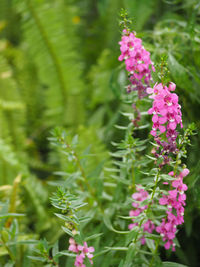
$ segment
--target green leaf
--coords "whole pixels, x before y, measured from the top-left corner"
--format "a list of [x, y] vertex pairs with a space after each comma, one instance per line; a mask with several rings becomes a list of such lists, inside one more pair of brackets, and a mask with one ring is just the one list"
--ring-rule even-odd
[[131, 264], [134, 258], [135, 250], [135, 244], [131, 243], [129, 246], [126, 257], [125, 261], [124, 266], [132, 266], [129, 264]]
[[91, 220], [93, 218], [86, 216], [84, 217], [80, 217], [79, 220], [80, 224], [82, 222], [86, 222]]
[[36, 256], [26, 256], [29, 258], [33, 260], [38, 261], [45, 262], [46, 260], [44, 258]]
[[103, 235], [103, 233], [97, 233], [99, 234], [95, 234], [90, 236], [86, 238], [85, 237], [85, 241], [89, 241], [90, 240], [95, 239]]
[[155, 251], [155, 244], [154, 240], [153, 240], [146, 238], [145, 241], [146, 239], [146, 243], [149, 249], [153, 252]]
[[16, 217], [25, 216], [25, 214], [13, 213], [6, 213], [1, 215], [0, 213], [0, 218], [12, 217]]
[[79, 224], [79, 222], [75, 217], [74, 215], [71, 219], [69, 216], [61, 215], [63, 214], [54, 213], [56, 216], [65, 221], [70, 222], [74, 222], [72, 223], [76, 222], [74, 223]]
[[110, 221], [110, 218], [106, 215], [104, 215], [104, 219], [103, 217], [104, 222], [108, 229], [109, 229], [114, 232], [121, 234], [128, 234], [131, 232], [129, 231], [121, 231], [114, 229]]
[[168, 63], [170, 71], [171, 72], [174, 79], [176, 83], [180, 88], [184, 88], [186, 91], [190, 92], [194, 92], [193, 85], [189, 76], [187, 69], [182, 65], [178, 62], [172, 54], [169, 54]]
[[119, 266], [117, 267], [123, 267], [124, 266], [124, 262], [125, 261], [121, 260]]
[[69, 235], [73, 237], [74, 236], [71, 231], [67, 228], [63, 226], [62, 227], [63, 231], [67, 233]]
[[52, 249], [52, 253], [53, 257], [57, 254], [59, 250], [58, 246], [58, 242], [57, 240]]
[[127, 251], [129, 249], [126, 247], [104, 247], [109, 250], [123, 251]]
[[174, 262], [162, 262], [162, 266], [165, 267], [186, 267], [188, 266], [184, 265]]
[[142, 0], [137, 1], [129, 0], [125, 0], [125, 9], [126, 7], [132, 19], [133, 17], [133, 21], [134, 29], [140, 31], [153, 13], [155, 9], [156, 1]]
[[72, 257], [76, 257], [76, 254], [72, 253], [71, 253], [68, 251], [61, 251], [57, 253], [56, 256], [64, 255], [67, 256]]

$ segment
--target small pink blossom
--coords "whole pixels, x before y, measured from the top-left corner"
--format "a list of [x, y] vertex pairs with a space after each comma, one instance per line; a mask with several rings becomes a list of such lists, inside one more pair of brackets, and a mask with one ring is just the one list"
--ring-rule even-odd
[[75, 252], [73, 253], [78, 253], [78, 251], [79, 251], [76, 243], [74, 239], [72, 238], [70, 238], [69, 241], [70, 245], [68, 249], [70, 251]]
[[94, 247], [88, 247], [87, 242], [84, 242], [84, 246], [76, 244], [75, 240], [72, 238], [70, 238], [69, 241], [70, 245], [68, 249], [69, 250], [74, 252], [77, 253], [76, 259], [74, 265], [77, 267], [85, 267], [84, 260], [86, 256], [90, 261], [91, 264], [93, 264], [92, 258], [93, 258]]

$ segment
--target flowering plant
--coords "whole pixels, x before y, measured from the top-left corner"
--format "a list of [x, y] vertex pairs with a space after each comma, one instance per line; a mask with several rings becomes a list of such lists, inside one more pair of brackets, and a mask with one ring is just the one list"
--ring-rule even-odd
[[[44, 191], [38, 196], [33, 198], [35, 202], [42, 226], [40, 241], [26, 237], [26, 244], [18, 233], [18, 222], [12, 217], [24, 217], [22, 213], [15, 213], [18, 185], [21, 181], [21, 174], [15, 179], [9, 203], [5, 203], [1, 212], [1, 254], [6, 253], [10, 259], [8, 266], [20, 266], [21, 262], [17, 258], [17, 245], [24, 244], [28, 247], [29, 260], [41, 262], [41, 266], [74, 267], [105, 266], [139, 266], [149, 267], [156, 266], [173, 267], [177, 263], [169, 262], [163, 262], [163, 254], [175, 254], [180, 246], [179, 241], [179, 232], [184, 221], [184, 215], [187, 202], [186, 192], [189, 186], [188, 179], [190, 171], [186, 165], [185, 157], [190, 135], [194, 134], [195, 128], [193, 124], [185, 129], [184, 115], [182, 122], [181, 102], [178, 84], [167, 76], [165, 59], [155, 57], [149, 52], [145, 43], [136, 33], [129, 28], [130, 21], [124, 12], [122, 24], [123, 28], [120, 44], [119, 60], [122, 64], [112, 72], [112, 79], [120, 81], [122, 91], [116, 93], [117, 89], [113, 89], [117, 96], [120, 103], [120, 110], [106, 129], [102, 128], [98, 131], [93, 130], [92, 126], [81, 126], [75, 130], [80, 134], [73, 136], [71, 131], [61, 128], [55, 128], [49, 140], [52, 147], [50, 157], [50, 162], [55, 168], [55, 173], [48, 169], [51, 174], [48, 182], [41, 180], [42, 187], [49, 187], [51, 207], [46, 199], [46, 204], [51, 220], [46, 217], [46, 210], [37, 204], [40, 197], [43, 201]], [[116, 128], [124, 131], [124, 135], [114, 136], [110, 154], [100, 138], [107, 138], [107, 134], [117, 121]], [[108, 116], [104, 110], [99, 116], [106, 120]], [[108, 56], [107, 51], [102, 57], [102, 61]], [[123, 125], [118, 125], [119, 116]], [[160, 71], [158, 64], [161, 60], [161, 67]], [[53, 193], [54, 187], [59, 188]], [[126, 71], [127, 79], [123, 76]], [[151, 58], [157, 63], [155, 66]], [[99, 69], [103, 62], [99, 62]], [[29, 189], [29, 195], [33, 191]]]

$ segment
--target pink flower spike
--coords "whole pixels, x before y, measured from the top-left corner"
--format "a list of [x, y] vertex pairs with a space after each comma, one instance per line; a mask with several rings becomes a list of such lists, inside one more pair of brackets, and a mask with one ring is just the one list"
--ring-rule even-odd
[[120, 42], [119, 42], [121, 54], [118, 59], [120, 60], [118, 61], [125, 61], [126, 70], [129, 72], [129, 79], [132, 84], [137, 86], [130, 88], [130, 90], [138, 91], [138, 97], [141, 98], [147, 95], [148, 94], [152, 94], [154, 89], [150, 88], [149, 89], [150, 83], [152, 79], [151, 72], [154, 68], [153, 64], [151, 61], [150, 57], [150, 53], [147, 51], [145, 49], [142, 45], [142, 41], [140, 38], [136, 38], [134, 33], [132, 32], [127, 32], [122, 34], [122, 37]]

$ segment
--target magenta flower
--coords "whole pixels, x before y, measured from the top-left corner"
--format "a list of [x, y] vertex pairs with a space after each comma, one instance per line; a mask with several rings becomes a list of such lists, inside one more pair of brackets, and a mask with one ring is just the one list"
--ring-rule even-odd
[[68, 249], [69, 250], [75, 252], [73, 253], [77, 253], [76, 259], [74, 265], [77, 267], [85, 267], [84, 261], [85, 257], [89, 257], [87, 258], [89, 259], [91, 264], [93, 264], [92, 257], [93, 259], [93, 254], [92, 254], [94, 251], [95, 250], [94, 247], [88, 247], [87, 242], [84, 242], [84, 246], [76, 244], [75, 240], [72, 238], [70, 238], [69, 241], [70, 245]]
[[88, 247], [86, 242], [84, 242], [84, 246], [78, 245], [78, 250], [82, 252], [82, 253], [88, 257], [91, 263], [92, 265], [93, 263], [91, 259], [93, 258], [93, 254], [90, 253], [94, 252], [94, 247]]
[[76, 258], [74, 265], [77, 267], [85, 267], [87, 266], [83, 263], [84, 261], [85, 255], [81, 253], [82, 254], [77, 255]]
[[138, 91], [138, 95], [140, 98], [146, 95], [145, 89], [149, 84], [152, 79], [151, 74], [151, 70], [155, 71], [155, 69], [152, 62], [150, 58], [150, 53], [147, 51], [145, 49], [142, 45], [142, 41], [139, 37], [138, 39], [133, 32], [128, 32], [127, 30], [123, 30], [123, 33], [121, 41], [119, 42], [120, 46], [121, 54], [118, 59], [120, 60], [118, 61], [125, 61], [126, 69], [129, 73], [130, 74], [130, 78], [129, 78], [132, 85], [128, 87], [128, 91]]
[[73, 253], [78, 253], [78, 251], [79, 251], [76, 243], [74, 239], [72, 238], [70, 238], [69, 241], [70, 245], [68, 249], [70, 251], [75, 252]]

